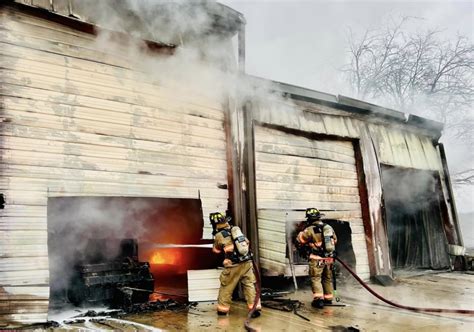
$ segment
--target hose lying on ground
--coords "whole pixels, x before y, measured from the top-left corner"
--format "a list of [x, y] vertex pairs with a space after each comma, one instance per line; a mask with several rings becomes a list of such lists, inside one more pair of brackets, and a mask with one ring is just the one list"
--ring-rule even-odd
[[255, 328], [250, 327], [250, 320], [252, 317], [253, 313], [257, 310], [257, 306], [260, 300], [261, 292], [261, 280], [259, 271], [258, 267], [257, 267], [254, 259], [252, 259], [252, 263], [254, 272], [256, 279], [255, 285], [256, 293], [252, 309], [249, 312], [245, 321], [244, 326], [246, 330], [247, 331], [252, 332], [256, 332]]
[[[344, 262], [340, 258], [336, 257], [335, 259], [360, 283], [363, 287], [380, 300], [392, 306], [402, 309], [418, 312], [443, 313], [450, 313], [461, 314], [474, 315], [474, 310], [462, 309], [452, 309], [430, 308], [424, 308], [401, 305], [386, 299], [376, 292], [371, 288]], [[260, 297], [261, 293], [260, 280], [260, 276], [259, 271], [256, 265], [254, 260], [252, 260], [254, 272], [256, 277], [256, 281], [255, 286], [256, 290], [256, 294], [253, 306], [249, 312], [245, 321], [244, 325], [246, 330], [250, 332], [256, 332], [256, 330], [249, 325], [252, 315], [256, 310]]]
[[340, 263], [341, 263], [344, 268], [349, 271], [356, 280], [366, 289], [373, 295], [382, 301], [392, 306], [403, 309], [419, 312], [444, 313], [450, 313], [463, 314], [474, 315], [474, 310], [460, 309], [451, 309], [429, 308], [423, 308], [407, 306], [395, 303], [391, 301], [386, 299], [377, 293], [366, 284], [347, 264], [337, 257], [335, 259]]

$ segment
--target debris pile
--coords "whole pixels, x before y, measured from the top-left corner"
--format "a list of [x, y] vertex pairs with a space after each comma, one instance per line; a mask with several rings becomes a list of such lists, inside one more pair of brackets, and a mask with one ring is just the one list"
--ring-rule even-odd
[[[61, 322], [51, 321], [41, 327], [46, 328], [57, 328], [66, 325], [76, 325], [78, 324], [83, 325], [89, 322], [96, 324], [112, 327], [111, 324], [117, 324], [129, 314], [164, 311], [181, 312], [187, 312], [192, 307], [194, 308], [197, 304], [197, 302], [188, 302], [180, 303], [170, 299], [160, 301], [160, 300], [143, 303], [134, 303], [120, 309], [112, 309], [110, 310], [106, 309], [98, 311], [90, 310], [83, 312]], [[136, 324], [131, 322], [127, 320], [127, 324]]]
[[300, 314], [298, 311], [301, 308], [305, 306], [301, 301], [283, 298], [280, 298], [284, 295], [288, 294], [290, 292], [277, 292], [270, 289], [263, 289], [261, 299], [262, 306], [273, 309], [288, 312], [292, 312], [299, 317], [307, 321], [311, 321], [308, 318]]
[[[121, 240], [119, 253], [116, 257], [110, 258], [104, 253], [103, 246], [107, 243], [107, 239], [90, 239], [88, 243], [87, 250], [82, 260], [77, 262], [74, 268], [75, 272], [69, 283], [67, 292], [68, 300], [76, 306], [96, 306], [101, 304], [110, 305], [114, 308], [120, 308], [136, 303], [143, 303], [148, 301], [149, 295], [154, 291], [154, 280], [153, 276], [150, 272], [150, 264], [147, 262], [140, 262], [138, 259], [138, 241], [135, 239], [125, 239]], [[76, 253], [78, 257], [82, 257], [80, 253]]]
[[123, 310], [128, 314], [133, 313], [140, 313], [160, 311], [167, 310], [175, 312], [180, 312], [189, 310], [189, 308], [197, 306], [197, 302], [185, 303], [180, 303], [170, 299], [166, 299], [168, 300], [133, 304]]

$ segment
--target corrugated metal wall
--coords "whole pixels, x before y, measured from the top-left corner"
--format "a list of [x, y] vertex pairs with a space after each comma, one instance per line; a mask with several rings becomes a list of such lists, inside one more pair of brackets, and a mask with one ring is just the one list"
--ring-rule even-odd
[[439, 171], [443, 171], [440, 156], [428, 132], [414, 127], [393, 122], [375, 117], [366, 117], [358, 116], [352, 113], [320, 105], [300, 102], [295, 102], [285, 104], [270, 104], [262, 107], [256, 117], [259, 122], [271, 124], [314, 133], [338, 136], [344, 138], [351, 138], [360, 139], [362, 131], [368, 130], [371, 140], [377, 152], [378, 161], [387, 165]]
[[[263, 269], [268, 271], [272, 271], [274, 274], [285, 275], [289, 261], [286, 257], [287, 245], [287, 236], [286, 227], [288, 210], [282, 209], [267, 209], [259, 208], [258, 199], [257, 200], [257, 207], [258, 229], [260, 264]], [[257, 194], [259, 193], [258, 186], [257, 188]], [[257, 186], [259, 182], [257, 181]]]
[[286, 240], [285, 223], [304, 219], [304, 210], [309, 207], [316, 207], [324, 213], [326, 218], [345, 220], [351, 223], [354, 251], [357, 258], [357, 272], [363, 277], [368, 277], [369, 273], [367, 250], [363, 226], [354, 148], [350, 141], [325, 140], [316, 140], [283, 132], [283, 131], [255, 126], [255, 137], [257, 204], [259, 219], [259, 237], [260, 255], [263, 266], [270, 261], [285, 263]]
[[[313, 103], [287, 99], [283, 101], [271, 100], [267, 104], [257, 103], [254, 106], [256, 122], [274, 127], [351, 139], [359, 140], [368, 198], [368, 215], [363, 223], [361, 212], [348, 216], [354, 220], [353, 238], [357, 260], [362, 264], [357, 270], [366, 280], [370, 273], [367, 259], [374, 257], [374, 272], [385, 274], [392, 273], [388, 253], [388, 243], [383, 231], [382, 190], [380, 179], [380, 164], [436, 171], [442, 180], [443, 191], [445, 187], [442, 165], [439, 152], [428, 131], [381, 118], [362, 116], [349, 112]], [[265, 211], [261, 210], [263, 202], [271, 203], [268, 197], [275, 188], [265, 184], [266, 171], [280, 172], [279, 176], [272, 177], [283, 183], [293, 183], [294, 191], [304, 193], [308, 185], [292, 175], [295, 169], [304, 174], [303, 169], [311, 170], [317, 159], [313, 159], [311, 164], [304, 156], [309, 153], [314, 157], [331, 160], [337, 154], [348, 160], [354, 157], [354, 151], [338, 142], [322, 153], [314, 153], [327, 142], [310, 141], [300, 138], [298, 143], [288, 134], [283, 135], [273, 131], [274, 135], [265, 134], [260, 127], [256, 125], [255, 130], [256, 147], [257, 189], [258, 223], [259, 235], [263, 240], [275, 238], [279, 239], [274, 230], [266, 226], [275, 227], [281, 223], [284, 218], [281, 214], [269, 210]], [[273, 245], [273, 252], [268, 252], [264, 247], [262, 265], [271, 265], [274, 272], [282, 273], [286, 247]], [[302, 209], [316, 204], [318, 195], [296, 195], [292, 197], [282, 189], [280, 199], [286, 198], [288, 206], [297, 206]], [[347, 174], [347, 170], [338, 170], [327, 177], [326, 185], [333, 190], [342, 182], [352, 181], [351, 185], [353, 191], [358, 187], [353, 167], [351, 172], [352, 179], [338, 179], [342, 173]], [[273, 196], [273, 201], [268, 208], [281, 209], [287, 208], [282, 201], [280, 206]], [[374, 247], [368, 252], [365, 234], [373, 234], [369, 240]], [[294, 140], [296, 145], [304, 143], [307, 148], [297, 148], [290, 146]], [[335, 216], [329, 218], [346, 219], [347, 215]], [[286, 151], [293, 157], [280, 157]], [[363, 227], [371, 227], [370, 233]], [[343, 205], [360, 203], [346, 202]], [[318, 165], [328, 161], [317, 161]], [[261, 191], [269, 188], [269, 192]], [[286, 148], [279, 147], [282, 143]], [[346, 150], [349, 156], [344, 155]]]
[[[97, 50], [94, 37], [41, 19], [3, 8], [9, 14], [1, 16], [0, 37], [0, 100], [2, 108], [0, 189], [6, 198], [5, 209], [0, 211], [0, 322], [17, 321], [27, 322], [45, 321], [48, 307], [47, 197], [62, 196], [136, 196], [198, 198], [198, 189], [202, 199], [204, 216], [215, 210], [226, 210], [228, 191], [217, 187], [227, 184], [226, 142], [224, 127], [224, 112], [221, 104], [208, 98], [154, 84], [152, 78], [130, 69], [126, 51], [111, 53]], [[205, 228], [204, 237], [210, 237], [211, 229]]]

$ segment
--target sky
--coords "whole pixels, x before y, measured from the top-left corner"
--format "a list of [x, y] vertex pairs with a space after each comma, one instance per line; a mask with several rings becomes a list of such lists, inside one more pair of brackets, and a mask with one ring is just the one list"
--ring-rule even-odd
[[350, 30], [359, 35], [369, 29], [381, 27], [391, 18], [398, 18], [407, 16], [414, 17], [410, 26], [412, 30], [431, 28], [441, 29], [446, 36], [454, 36], [458, 33], [468, 36], [473, 39], [474, 24], [474, 1], [385, 1], [325, 0], [302, 1], [228, 0], [219, 1], [244, 14], [246, 21], [246, 71], [250, 74], [305, 87], [329, 93], [350, 95], [350, 91], [343, 79], [339, 70], [347, 61], [347, 35]]

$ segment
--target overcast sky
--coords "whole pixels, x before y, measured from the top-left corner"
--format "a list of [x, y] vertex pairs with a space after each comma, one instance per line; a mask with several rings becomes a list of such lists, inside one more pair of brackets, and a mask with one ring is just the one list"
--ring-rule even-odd
[[473, 39], [473, 1], [396, 1], [314, 0], [310, 1], [294, 0], [279, 1], [259, 0], [219, 0], [223, 3], [244, 14], [247, 21], [246, 30], [247, 73], [335, 94], [350, 94], [338, 70], [342, 66], [347, 62], [347, 32], [351, 29], [354, 33], [362, 34], [366, 29], [384, 26], [390, 17], [397, 18], [405, 16], [412, 16], [418, 18], [411, 20], [410, 29], [442, 29], [447, 36], [460, 33]]

